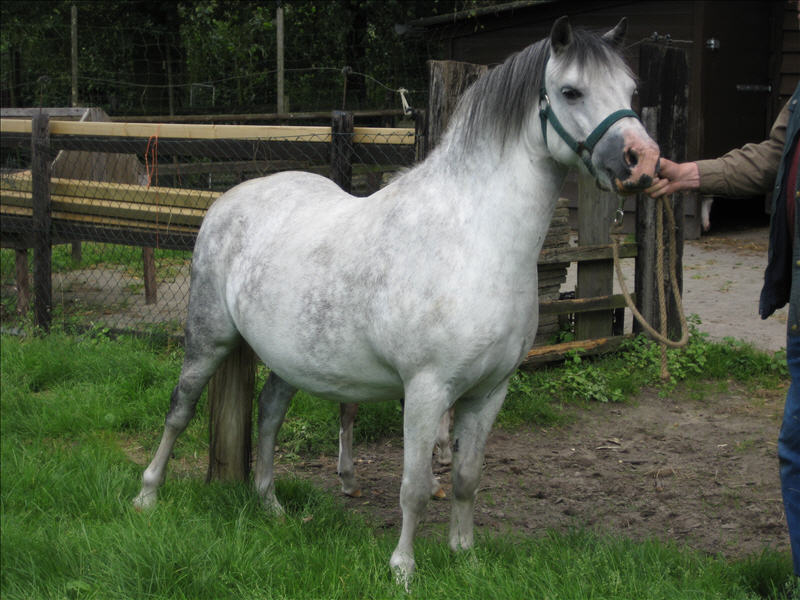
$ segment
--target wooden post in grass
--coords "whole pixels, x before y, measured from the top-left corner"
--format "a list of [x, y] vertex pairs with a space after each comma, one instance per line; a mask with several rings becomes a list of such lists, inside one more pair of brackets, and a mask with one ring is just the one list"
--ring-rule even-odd
[[[640, 48], [639, 84], [642, 120], [649, 133], [660, 146], [661, 154], [677, 162], [685, 161], [686, 156], [688, 93], [688, 63], [686, 50], [670, 45], [651, 43], [643, 43]], [[660, 320], [656, 288], [656, 211], [661, 206], [648, 196], [642, 194], [638, 199], [636, 217], [636, 238], [639, 249], [636, 259], [635, 271], [636, 275], [635, 289], [638, 308], [643, 316], [656, 330], [660, 330]], [[667, 299], [667, 332], [673, 340], [680, 336], [680, 323], [677, 309], [671, 289], [667, 252], [668, 238], [667, 220], [664, 216], [664, 282]], [[678, 287], [682, 292], [683, 284], [682, 262], [684, 233], [684, 209], [683, 194], [673, 194], [672, 207], [676, 223], [676, 274]], [[642, 331], [641, 326], [635, 321], [634, 332]]]
[[49, 116], [43, 112], [39, 112], [32, 119], [31, 154], [33, 221], [33, 239], [34, 261], [33, 273], [34, 297], [34, 325], [45, 332], [49, 332], [52, 317], [52, 250], [50, 179], [51, 166], [50, 151]]
[[208, 385], [209, 425], [209, 463], [206, 480], [235, 481], [246, 481], [249, 475], [252, 450], [252, 404], [255, 376], [255, 355], [247, 343], [243, 341], [231, 353], [220, 366]]

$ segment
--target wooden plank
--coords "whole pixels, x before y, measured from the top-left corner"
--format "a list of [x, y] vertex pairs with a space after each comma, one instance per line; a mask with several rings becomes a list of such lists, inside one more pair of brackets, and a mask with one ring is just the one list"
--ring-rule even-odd
[[[610, 244], [597, 244], [584, 246], [543, 249], [540, 254], [538, 263], [541, 265], [576, 262], [582, 262], [612, 259], [612, 250]], [[625, 242], [620, 245], [620, 258], [633, 258], [637, 255], [638, 247], [635, 242]]]
[[[52, 178], [51, 185], [52, 194], [64, 197], [73, 197], [91, 200], [104, 200], [123, 203], [149, 204], [190, 208], [206, 209], [223, 193], [211, 191], [162, 187], [147, 187], [138, 185], [71, 179]], [[8, 191], [30, 192], [32, 188], [31, 176], [0, 178], [0, 193], [4, 194]]]
[[[76, 198], [68, 196], [60, 196], [52, 195], [51, 204], [54, 215], [57, 211], [61, 218], [72, 218], [85, 220], [89, 217], [97, 217], [119, 219], [124, 219], [133, 224], [139, 221], [157, 224], [161, 227], [168, 228], [174, 225], [190, 226], [198, 229], [206, 212], [205, 208], [187, 208], [165, 205], [124, 202], [113, 200], [103, 200], [93, 199], [87, 203], [86, 198]], [[3, 213], [6, 206], [26, 207], [30, 206], [30, 196], [16, 192], [3, 192], [2, 197]]]
[[560, 361], [572, 353], [577, 351], [583, 356], [588, 356], [614, 352], [626, 341], [633, 338], [632, 333], [627, 335], [603, 337], [589, 340], [583, 340], [552, 345], [536, 347], [530, 350], [528, 354], [521, 364], [521, 368], [526, 369], [534, 368], [548, 363]]
[[540, 316], [547, 315], [555, 315], [576, 314], [597, 311], [609, 311], [627, 306], [624, 296], [620, 294], [615, 295], [565, 300], [557, 300], [540, 302], [539, 307], [539, 312]]
[[[238, 121], [277, 121], [310, 120], [315, 119], [326, 120], [330, 118], [330, 111], [318, 111], [314, 112], [294, 112], [219, 114], [137, 116], [111, 117], [111, 121], [120, 122], [155, 123], [192, 123]], [[404, 113], [402, 109], [380, 109], [376, 110], [367, 110], [353, 111], [354, 118], [385, 117], [402, 117]]]
[[[193, 250], [197, 234], [197, 229], [178, 226], [157, 229], [152, 225], [142, 222], [124, 223], [115, 223], [112, 219], [95, 217], [88, 219], [61, 219], [55, 211], [52, 215], [52, 244], [69, 243], [76, 240], [115, 244], [119, 244], [122, 237], [125, 245], [137, 247], [151, 246], [156, 248], [189, 251]], [[2, 227], [2, 236], [0, 236], [0, 245], [5, 248], [32, 248], [34, 244], [31, 229], [31, 217], [10, 215], [4, 211], [1, 221]]]
[[41, 112], [46, 114], [51, 118], [71, 118], [81, 119], [89, 108], [83, 107], [63, 107], [27, 108], [9, 107], [0, 109], [0, 118], [24, 118], [31, 119]]
[[[185, 234], [196, 235], [199, 228], [199, 221], [195, 225], [177, 224], [165, 218], [160, 220], [157, 226], [155, 220], [149, 221], [127, 219], [68, 212], [53, 210], [51, 216], [54, 223], [60, 227], [64, 223], [72, 223], [92, 227], [115, 228], [117, 239], [121, 230], [128, 231], [143, 230], [158, 234]], [[3, 235], [15, 232], [30, 232], [32, 226], [30, 222], [33, 210], [29, 207], [22, 207], [7, 205], [2, 205], [2, 215], [6, 218], [28, 219], [23, 223], [3, 223]], [[13, 245], [4, 247], [13, 247]]]
[[[203, 140], [229, 139], [246, 140], [293, 140], [299, 138], [311, 138], [315, 141], [329, 143], [331, 139], [331, 128], [324, 126], [297, 126], [209, 125], [166, 123], [159, 124], [106, 122], [81, 122], [53, 120], [51, 124], [51, 135], [69, 135], [147, 138], [155, 137], [168, 139]], [[414, 128], [387, 128], [357, 127], [354, 130], [353, 143], [359, 143], [402, 145], [414, 146], [415, 141]], [[22, 119], [0, 119], [0, 130], [4, 133], [31, 133], [31, 121]]]
[[[593, 178], [582, 174], [579, 177], [578, 233], [579, 245], [607, 245], [610, 241], [610, 230], [614, 212], [618, 202], [616, 194], [600, 191]], [[578, 298], [591, 298], [610, 295], [613, 291], [613, 261], [607, 260], [584, 261], [578, 263], [576, 293]], [[610, 311], [603, 313], [580, 313], [576, 319], [575, 328], [576, 339], [589, 339], [610, 336], [612, 332], [612, 315]]]

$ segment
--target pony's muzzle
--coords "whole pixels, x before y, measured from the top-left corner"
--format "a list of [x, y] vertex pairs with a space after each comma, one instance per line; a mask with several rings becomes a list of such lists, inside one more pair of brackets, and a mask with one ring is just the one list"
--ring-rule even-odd
[[623, 135], [622, 162], [624, 169], [614, 179], [614, 185], [618, 193], [625, 194], [637, 193], [651, 186], [656, 178], [660, 155], [659, 146], [650, 138], [637, 135], [632, 135], [627, 133]]

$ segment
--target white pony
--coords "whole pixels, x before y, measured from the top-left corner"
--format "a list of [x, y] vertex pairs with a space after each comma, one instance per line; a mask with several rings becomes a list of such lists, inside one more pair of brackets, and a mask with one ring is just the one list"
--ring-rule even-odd
[[272, 371], [259, 397], [259, 431], [255, 486], [267, 510], [282, 511], [274, 492], [273, 457], [276, 436], [292, 396], [299, 387], [319, 397], [344, 402], [404, 399], [404, 463], [400, 497], [403, 529], [389, 562], [398, 580], [407, 584], [414, 570], [413, 537], [430, 494], [431, 456], [441, 416], [454, 405], [451, 526], [448, 540], [453, 551], [473, 545], [473, 511], [487, 436], [505, 397], [508, 381], [532, 345], [538, 324], [537, 261], [567, 169], [576, 166], [593, 174], [601, 187], [633, 192], [649, 187], [656, 173], [659, 150], [629, 107], [635, 84], [617, 49], [624, 35], [625, 20], [603, 36], [573, 30], [565, 17], [556, 22], [548, 39], [526, 48], [486, 74], [466, 92], [438, 148], [427, 159], [366, 199], [349, 196], [328, 179], [307, 173], [287, 172], [242, 183], [219, 198], [207, 213], [194, 250], [185, 355], [159, 447], [144, 475], [136, 506], [153, 506], [175, 441], [194, 414], [198, 396], [221, 361], [244, 338]]

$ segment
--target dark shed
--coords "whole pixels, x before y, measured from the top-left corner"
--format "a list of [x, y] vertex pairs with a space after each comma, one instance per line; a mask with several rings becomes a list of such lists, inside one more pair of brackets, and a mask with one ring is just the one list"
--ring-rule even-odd
[[[687, 158], [692, 159], [715, 157], [746, 142], [763, 140], [780, 108], [794, 90], [800, 76], [800, 36], [796, 1], [779, 0], [694, 1], [686, 0], [597, 1], [593, 0], [520, 0], [483, 8], [413, 21], [405, 26], [408, 33], [422, 35], [439, 42], [443, 52], [437, 58], [492, 65], [502, 61], [506, 56], [547, 35], [555, 19], [566, 14], [574, 25], [599, 30], [608, 29], [624, 16], [628, 18], [628, 60], [635, 72], [639, 68], [639, 43], [655, 36], [687, 49], [690, 71]], [[715, 217], [763, 218], [763, 197], [715, 203]], [[698, 203], [686, 203], [686, 238], [699, 237]], [[573, 186], [565, 189], [566, 197], [574, 196]]]

